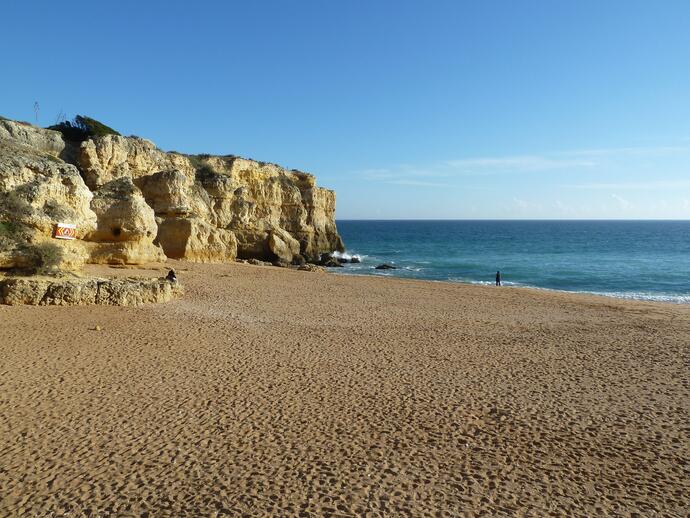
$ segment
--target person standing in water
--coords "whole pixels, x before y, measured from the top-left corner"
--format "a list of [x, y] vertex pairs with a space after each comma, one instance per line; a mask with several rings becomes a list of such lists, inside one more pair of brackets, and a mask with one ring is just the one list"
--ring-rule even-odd
[[496, 273], [495, 282], [496, 286], [501, 286], [501, 275], [500, 271], [497, 271]]

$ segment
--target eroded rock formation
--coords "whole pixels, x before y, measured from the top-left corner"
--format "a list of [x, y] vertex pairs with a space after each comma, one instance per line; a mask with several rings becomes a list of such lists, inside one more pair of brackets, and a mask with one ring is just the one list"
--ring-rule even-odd
[[15, 305], [91, 305], [134, 306], [145, 304], [166, 302], [183, 295], [183, 289], [179, 284], [160, 279], [141, 279], [137, 278], [115, 279], [56, 279], [32, 277], [30, 278], [13, 278], [0, 280], [0, 304]]
[[8, 120], [0, 120], [0, 268], [19, 267], [30, 261], [30, 249], [50, 241], [57, 220], [77, 224], [78, 242], [50, 242], [50, 246], [59, 248], [59, 267], [74, 269], [84, 262], [138, 264], [172, 257], [196, 261], [231, 261], [237, 257], [283, 263], [317, 261], [321, 253], [344, 249], [335, 224], [335, 192], [316, 186], [313, 175], [234, 156], [186, 155], [158, 150], [152, 142], [141, 138], [107, 135], [88, 139], [81, 143], [68, 141], [58, 132]]
[[[42, 130], [8, 121], [0, 121], [0, 268], [27, 267], [40, 263], [50, 250], [50, 246], [45, 242], [51, 238], [55, 221], [69, 221], [77, 225], [77, 238], [84, 239], [96, 228], [97, 218], [90, 206], [93, 195], [84, 183], [76, 167], [63, 161], [58, 157], [66, 148], [59, 133]], [[51, 262], [62, 269], [78, 269], [89, 257], [88, 249], [79, 241], [53, 245], [60, 253], [54, 253]]]

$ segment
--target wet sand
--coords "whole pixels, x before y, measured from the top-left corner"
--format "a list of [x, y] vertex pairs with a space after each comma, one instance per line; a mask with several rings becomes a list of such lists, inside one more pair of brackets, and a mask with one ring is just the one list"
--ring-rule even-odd
[[[598, 515], [685, 516], [690, 506], [690, 307], [537, 291], [302, 272], [246, 265], [197, 265], [171, 261], [187, 291], [182, 300], [137, 308], [101, 307], [0, 307], [0, 516], [211, 516], [217, 515], [318, 516]], [[92, 268], [91, 272], [113, 275], [163, 275], [165, 271]]]

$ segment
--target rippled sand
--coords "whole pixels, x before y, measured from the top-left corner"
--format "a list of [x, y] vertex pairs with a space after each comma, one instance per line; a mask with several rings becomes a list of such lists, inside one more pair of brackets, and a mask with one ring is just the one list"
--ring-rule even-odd
[[[456, 516], [465, 514], [592, 515], [596, 514], [684, 516], [690, 508], [689, 458], [690, 444], [690, 307], [653, 304], [536, 291], [310, 273], [244, 265], [196, 265], [172, 262], [188, 292], [181, 301], [138, 308], [86, 307], [0, 307], [0, 516], [124, 516], [282, 515]], [[97, 273], [162, 275], [162, 271], [100, 269]]]

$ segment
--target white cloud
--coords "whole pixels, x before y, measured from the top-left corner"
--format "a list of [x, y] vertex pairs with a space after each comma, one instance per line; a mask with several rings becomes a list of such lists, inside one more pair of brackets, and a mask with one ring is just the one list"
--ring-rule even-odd
[[456, 171], [465, 173], [508, 172], [527, 172], [544, 171], [577, 167], [591, 167], [596, 165], [595, 161], [532, 155], [527, 155], [523, 156], [495, 157], [472, 158], [470, 159], [450, 160], [443, 163]]
[[612, 198], [618, 203], [620, 208], [624, 210], [627, 210], [633, 207], [633, 204], [619, 195], [617, 194], [612, 194], [611, 197]]
[[580, 184], [562, 185], [563, 188], [601, 190], [617, 190], [621, 189], [642, 190], [658, 189], [679, 188], [690, 188], [690, 180], [658, 180], [660, 181], [638, 182], [601, 183], [586, 183]]
[[394, 174], [390, 169], [380, 168], [373, 168], [371, 169], [366, 169], [358, 172], [359, 175], [367, 179], [372, 180], [382, 180], [390, 178]]
[[[449, 178], [469, 176], [481, 176], [495, 174], [511, 174], [561, 172], [567, 170], [574, 172], [600, 170], [615, 167], [627, 166], [634, 157], [659, 157], [682, 152], [690, 153], [690, 146], [641, 146], [629, 147], [571, 150], [538, 154], [473, 157], [430, 162], [426, 164], [400, 164], [384, 168], [367, 169], [356, 173], [362, 178], [372, 181], [386, 181], [417, 178]], [[690, 182], [660, 182], [594, 183], [565, 186], [564, 187], [588, 189], [634, 189], [677, 187], [690, 187]]]
[[607, 148], [601, 148], [574, 150], [561, 152], [560, 154], [574, 156], [587, 156], [591, 157], [612, 156], [650, 155], [658, 155], [671, 154], [679, 152], [686, 152], [690, 150], [687, 146], [647, 146], [629, 147]]
[[509, 212], [516, 210], [524, 215], [533, 216], [537, 215], [543, 211], [543, 207], [541, 204], [526, 200], [516, 197], [512, 197], [513, 207], [509, 207]]
[[556, 200], [553, 204], [556, 209], [560, 215], [571, 216], [575, 215], [577, 212], [575, 208], [571, 206], [567, 205], [560, 200]]
[[388, 184], [401, 185], [413, 186], [434, 187], [452, 187], [452, 185], [443, 183], [432, 182], [419, 180], [407, 179], [400, 179], [396, 180], [388, 180], [384, 182]]

